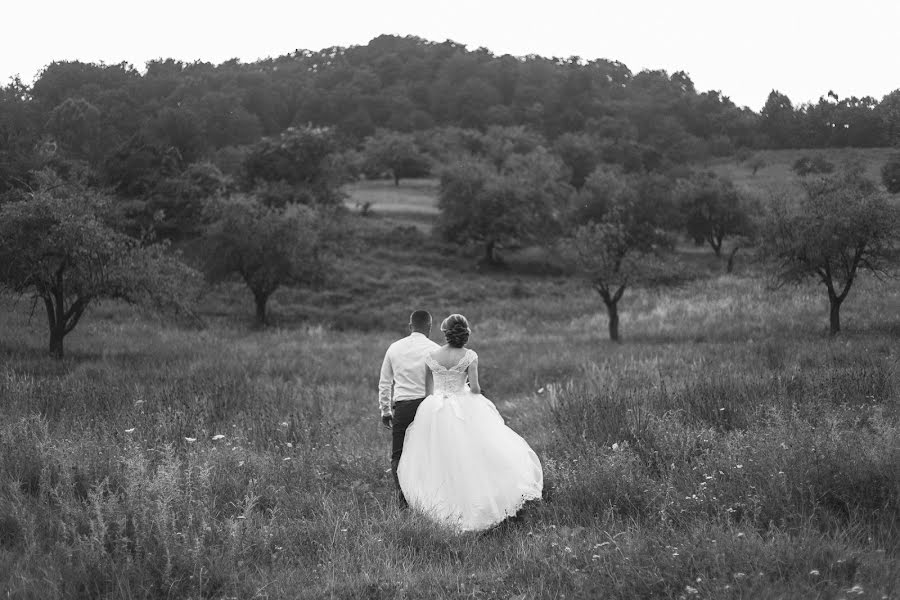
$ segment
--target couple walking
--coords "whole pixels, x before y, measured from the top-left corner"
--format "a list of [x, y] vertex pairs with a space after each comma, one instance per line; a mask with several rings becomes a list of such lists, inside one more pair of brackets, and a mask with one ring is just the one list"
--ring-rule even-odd
[[411, 506], [438, 522], [460, 531], [484, 530], [515, 514], [527, 500], [540, 499], [543, 485], [542, 468], [536, 455], [523, 438], [507, 427], [493, 403], [482, 395], [478, 378], [478, 355], [466, 347], [471, 332], [466, 318], [458, 314], [449, 315], [440, 326], [447, 343], [441, 346], [430, 340], [432, 317], [427, 311], [412, 312], [409, 324], [410, 335], [390, 345], [383, 361], [379, 386], [379, 401], [383, 423], [392, 430], [391, 465], [401, 509]]

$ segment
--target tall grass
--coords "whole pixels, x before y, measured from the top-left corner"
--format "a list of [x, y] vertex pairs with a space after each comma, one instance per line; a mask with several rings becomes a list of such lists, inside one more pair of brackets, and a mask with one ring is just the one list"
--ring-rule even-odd
[[847, 336], [829, 341], [811, 296], [783, 294], [777, 304], [755, 279], [725, 276], [670, 290], [630, 290], [623, 318], [624, 344], [605, 342], [596, 297], [573, 283], [535, 283], [532, 297], [513, 292], [518, 275], [506, 275], [485, 296], [455, 305], [473, 316], [473, 346], [482, 357], [484, 386], [510, 424], [530, 441], [544, 464], [548, 496], [513, 521], [481, 535], [449, 535], [416, 515], [400, 514], [394, 505], [387, 459], [389, 440], [377, 421], [375, 386], [382, 351], [400, 333], [375, 329], [365, 334], [310, 325], [261, 332], [217, 324], [202, 332], [180, 331], [107, 305], [70, 339], [70, 357], [58, 364], [41, 356], [40, 323], [29, 323], [22, 306], [4, 319], [0, 392], [0, 589], [21, 598], [88, 597], [452, 598], [682, 597], [846, 597], [851, 588], [879, 598], [900, 586], [900, 442], [896, 337], [884, 324], [897, 321], [896, 289], [868, 287], [847, 308]]

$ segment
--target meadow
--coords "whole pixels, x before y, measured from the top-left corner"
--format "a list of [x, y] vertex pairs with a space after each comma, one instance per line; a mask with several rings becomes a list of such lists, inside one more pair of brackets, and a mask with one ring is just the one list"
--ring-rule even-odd
[[[429, 182], [401, 182], [399, 196], [380, 183], [350, 191], [372, 203], [370, 216], [359, 218], [361, 248], [341, 260], [330, 284], [319, 290], [279, 290], [271, 301], [276, 326], [262, 331], [250, 326], [252, 298], [237, 286], [213, 289], [201, 308], [207, 327], [191, 330], [111, 302], [93, 309], [68, 339], [65, 360], [45, 358], [45, 323], [26, 301], [0, 297], [0, 591], [12, 598], [586, 598], [897, 598], [900, 582], [900, 291], [897, 280], [860, 279], [844, 307], [842, 335], [828, 338], [826, 295], [815, 285], [771, 290], [762, 267], [741, 261], [729, 275], [708, 249], [682, 248], [689, 275], [665, 287], [628, 289], [621, 307], [622, 344], [607, 341], [605, 314], [596, 293], [561, 267], [537, 262], [528, 252], [511, 256], [506, 270], [474, 269], [474, 254], [447, 249], [428, 233], [433, 204]], [[484, 390], [512, 427], [528, 440], [543, 462], [547, 495], [511, 521], [482, 534], [452, 535], [395, 506], [388, 461], [389, 435], [380, 425], [375, 389], [384, 348], [403, 333], [410, 308], [426, 308], [439, 317], [458, 310], [470, 317]], [[787, 171], [774, 165], [757, 173], [761, 182], [784, 183]]]

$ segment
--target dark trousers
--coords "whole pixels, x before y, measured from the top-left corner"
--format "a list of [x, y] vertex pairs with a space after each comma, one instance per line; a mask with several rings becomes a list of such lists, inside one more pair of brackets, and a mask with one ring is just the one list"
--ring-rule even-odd
[[391, 465], [394, 480], [398, 493], [399, 502], [401, 507], [405, 508], [407, 504], [400, 487], [397, 470], [402, 453], [406, 432], [407, 429], [414, 419], [419, 406], [424, 398], [398, 402], [393, 405]]

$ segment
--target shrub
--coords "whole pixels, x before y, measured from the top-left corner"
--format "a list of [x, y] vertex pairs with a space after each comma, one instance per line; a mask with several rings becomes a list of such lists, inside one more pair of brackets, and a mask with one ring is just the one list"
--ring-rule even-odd
[[900, 153], [894, 153], [889, 158], [882, 168], [881, 172], [882, 182], [886, 189], [891, 193], [896, 193], [900, 192]]
[[792, 168], [795, 173], [800, 176], [804, 176], [812, 174], [826, 174], [834, 172], [836, 168], [835, 164], [820, 155], [812, 157], [805, 155], [795, 161]]

